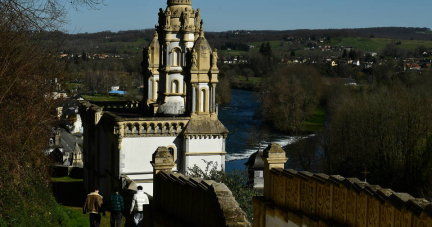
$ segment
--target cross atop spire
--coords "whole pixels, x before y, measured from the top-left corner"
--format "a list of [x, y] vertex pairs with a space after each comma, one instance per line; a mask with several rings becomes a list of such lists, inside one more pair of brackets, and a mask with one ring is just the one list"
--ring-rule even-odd
[[365, 171], [360, 173], [363, 173], [365, 176], [365, 182], [368, 182], [366, 180], [367, 174], [371, 173], [367, 171], [367, 167], [365, 167]]

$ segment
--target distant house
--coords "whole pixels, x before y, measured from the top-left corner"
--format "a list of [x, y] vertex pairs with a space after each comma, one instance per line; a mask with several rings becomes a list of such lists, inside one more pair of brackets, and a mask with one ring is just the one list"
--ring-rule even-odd
[[254, 49], [256, 47], [253, 45], [249, 45], [250, 50], [251, 49]]
[[355, 61], [353, 61], [352, 64], [354, 66], [360, 66], [361, 65], [359, 60]]
[[351, 51], [355, 49], [352, 47], [344, 47], [342, 48], [348, 51]]
[[126, 91], [114, 90], [112, 91], [111, 92], [110, 90], [109, 95], [125, 95], [128, 93]]
[[406, 63], [406, 69], [409, 70], [407, 69], [412, 70], [420, 70], [421, 68], [418, 64], [412, 63], [408, 63], [407, 65]]
[[81, 95], [77, 95], [75, 96], [71, 99], [76, 100], [80, 101], [85, 100]]
[[59, 91], [61, 92], [53, 92], [49, 95], [45, 96], [48, 97], [50, 97], [54, 99], [57, 99], [68, 98], [67, 93], [63, 91]]
[[369, 69], [372, 68], [373, 64], [373, 62], [365, 62], [363, 65], [363, 66], [365, 69]]
[[61, 141], [61, 134], [60, 130], [54, 130], [53, 128], [53, 136], [49, 139], [49, 143], [47, 148], [45, 152], [47, 154], [45, 155], [50, 155], [53, 151], [57, 150], [61, 153], [63, 153], [63, 147], [60, 141]]
[[83, 133], [83, 127], [81, 118], [79, 114], [77, 114], [76, 121], [74, 122], [72, 127], [71, 128], [71, 133], [74, 134], [79, 133]]
[[262, 191], [263, 190], [264, 178], [263, 169], [264, 171], [264, 163], [262, 160], [263, 155], [263, 151], [261, 148], [261, 144], [259, 150], [251, 155], [248, 160], [244, 165], [246, 165], [248, 169], [248, 184], [252, 185], [254, 189]]
[[331, 64], [332, 67], [334, 67], [338, 65], [336, 61], [332, 61]]

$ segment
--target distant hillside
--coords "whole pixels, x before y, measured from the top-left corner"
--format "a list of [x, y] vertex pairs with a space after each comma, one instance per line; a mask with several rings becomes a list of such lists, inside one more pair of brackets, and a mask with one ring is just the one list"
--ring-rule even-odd
[[[206, 37], [212, 47], [220, 49], [226, 49], [227, 43], [238, 46], [239, 54], [246, 49], [240, 44], [258, 44], [262, 42], [274, 41], [278, 42], [283, 40], [296, 39], [315, 41], [319, 42], [321, 40], [329, 41], [333, 45], [347, 45], [357, 47], [357, 44], [366, 51], [380, 51], [391, 39], [400, 40], [410, 40], [410, 42], [403, 42], [403, 44], [414, 43], [413, 40], [427, 41], [432, 41], [432, 31], [428, 28], [398, 27], [382, 27], [378, 28], [331, 29], [306, 30], [308, 29], [296, 30], [275, 31], [269, 30], [264, 31], [248, 30], [242, 30], [218, 32], [206, 32]], [[66, 34], [63, 49], [63, 53], [80, 53], [84, 52], [97, 53], [126, 54], [134, 54], [141, 53], [143, 47], [147, 45], [152, 38], [154, 29], [121, 31], [117, 32], [105, 31], [94, 33]], [[373, 40], [369, 44], [364, 40]], [[355, 38], [358, 40], [348, 39], [343, 38]], [[421, 41], [421, 45], [426, 44]], [[277, 45], [275, 42], [271, 45]], [[405, 48], [410, 48], [409, 45]]]

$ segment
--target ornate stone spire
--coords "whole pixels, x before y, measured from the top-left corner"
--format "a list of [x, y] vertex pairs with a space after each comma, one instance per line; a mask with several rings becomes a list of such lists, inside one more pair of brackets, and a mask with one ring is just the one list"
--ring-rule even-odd
[[192, 5], [192, 0], [167, 0], [167, 4], [168, 6], [179, 5]]

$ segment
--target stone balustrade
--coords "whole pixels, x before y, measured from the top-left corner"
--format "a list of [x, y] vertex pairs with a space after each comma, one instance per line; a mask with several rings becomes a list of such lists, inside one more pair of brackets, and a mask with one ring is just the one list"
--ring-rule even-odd
[[247, 227], [252, 225], [247, 221], [245, 213], [241, 209], [230, 191], [224, 184], [198, 178], [193, 178], [177, 173], [170, 172], [174, 165], [171, 155], [166, 147], [159, 147], [153, 156], [154, 176], [154, 187], [153, 194], [155, 210], [153, 218], [155, 226], [200, 226], [215, 227], [226, 226]]
[[164, 134], [168, 136], [171, 135], [171, 136], [179, 134], [184, 129], [188, 122], [188, 120], [184, 120], [178, 119], [180, 120], [154, 121], [128, 121], [120, 122], [116, 125], [114, 129], [116, 134], [121, 134], [126, 137], [141, 136], [151, 136], [155, 135], [160, 136]]
[[139, 108], [139, 106], [140, 102], [138, 101], [90, 101], [91, 103], [96, 105], [105, 110], [116, 109], [132, 109]]
[[[415, 198], [405, 193], [398, 193], [388, 189], [384, 189], [376, 185], [372, 185], [354, 178], [345, 178], [337, 175], [333, 176], [322, 174], [315, 174], [308, 172], [301, 172], [279, 168], [266, 168], [264, 191], [268, 190], [264, 197], [254, 197], [254, 226], [299, 226], [303, 227], [318, 226], [350, 226], [391, 227], [432, 227], [432, 204], [424, 199]], [[262, 158], [267, 162], [273, 164], [278, 163], [270, 154]]]

